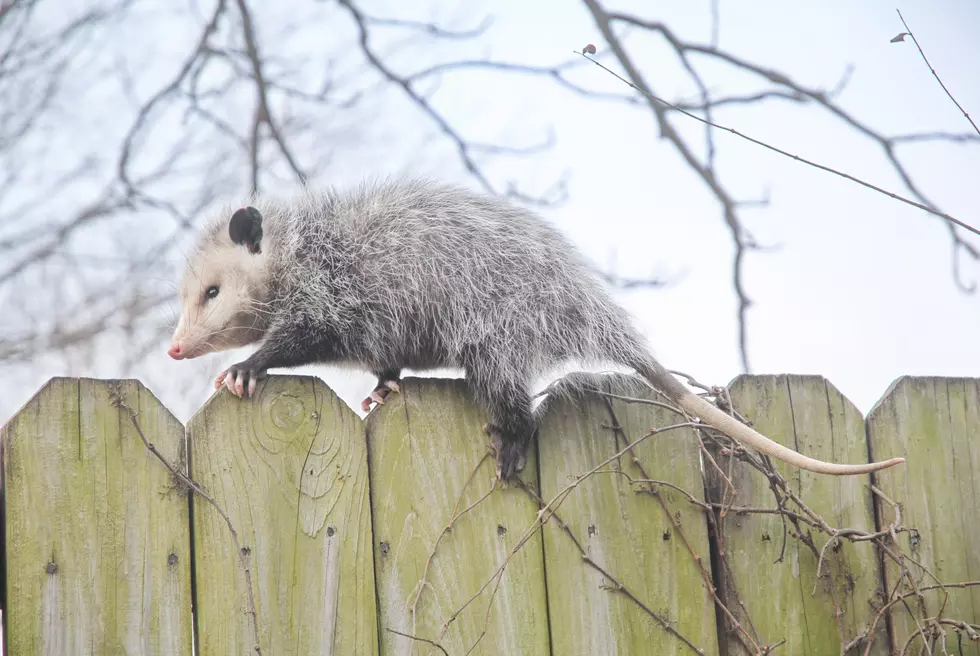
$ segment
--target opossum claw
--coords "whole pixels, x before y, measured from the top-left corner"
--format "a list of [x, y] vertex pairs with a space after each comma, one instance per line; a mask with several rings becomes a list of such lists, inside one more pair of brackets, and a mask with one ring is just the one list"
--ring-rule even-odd
[[518, 441], [506, 438], [499, 427], [489, 423], [484, 425], [484, 430], [490, 437], [491, 446], [495, 453], [497, 478], [502, 482], [506, 482], [512, 479], [526, 467], [526, 448]]
[[219, 389], [223, 385], [232, 393], [241, 398], [246, 398], [254, 396], [258, 380], [266, 376], [266, 369], [253, 369], [247, 360], [230, 367], [219, 375], [215, 381], [215, 388]]
[[362, 409], [365, 413], [370, 411], [372, 402], [382, 406], [385, 402], [385, 399], [390, 392], [400, 392], [400, 388], [397, 381], [390, 380], [379, 382], [377, 387], [370, 393], [368, 397], [363, 400], [361, 404]]

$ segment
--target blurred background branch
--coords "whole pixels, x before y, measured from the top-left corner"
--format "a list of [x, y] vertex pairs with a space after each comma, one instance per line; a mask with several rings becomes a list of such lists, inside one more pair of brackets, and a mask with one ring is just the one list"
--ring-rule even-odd
[[[43, 360], [128, 374], [165, 343], [176, 309], [174, 275], [188, 236], [207, 211], [242, 193], [287, 191], [304, 182], [329, 183], [414, 170], [437, 171], [550, 213], [574, 203], [568, 183], [599, 168], [630, 167], [628, 163], [554, 156], [564, 137], [556, 128], [566, 107], [583, 105], [593, 118], [576, 129], [600, 132], [624, 113], [646, 118], [656, 133], [636, 135], [635, 148], [667, 160], [670, 174], [691, 176], [718, 213], [717, 227], [731, 245], [726, 279], [712, 282], [734, 299], [737, 356], [743, 371], [750, 371], [750, 316], [754, 295], [747, 268], [751, 255], [779, 251], [758, 237], [755, 217], [771, 210], [771, 194], [747, 185], [730, 136], [677, 114], [679, 109], [713, 121], [724, 112], [726, 126], [792, 121], [790, 110], [803, 112], [800, 133], [813, 124], [848, 135], [848, 150], [874, 149], [880, 166], [873, 175], [896, 181], [910, 198], [939, 212], [939, 204], [918, 180], [917, 155], [925, 145], [976, 146], [980, 136], [922, 120], [920, 130], [893, 129], [895, 122], [855, 110], [842, 99], [854, 83], [854, 66], [846, 66], [827, 88], [803, 81], [810, 78], [723, 46], [725, 3], [709, 2], [701, 9], [706, 40], [691, 38], [692, 20], [675, 27], [645, 8], [628, 11], [594, 0], [575, 4], [581, 24], [546, 61], [522, 55], [522, 43], [501, 38], [518, 28], [471, 4], [412, 9], [348, 0], [265, 3], [243, 0], [177, 3], [100, 0], [69, 8], [52, 0], [9, 0], [0, 4], [0, 342], [0, 368], [36, 364]], [[980, 242], [944, 220], [951, 255], [930, 262], [952, 268], [952, 280], [962, 293], [974, 294]], [[683, 285], [662, 272], [646, 276], [603, 269], [600, 275], [624, 293], [642, 294]], [[542, 121], [518, 109], [509, 122], [505, 114], [522, 101], [536, 107], [538, 93], [564, 93], [562, 104], [545, 107]], [[596, 47], [594, 58], [644, 93], [620, 85], [572, 51], [591, 41]], [[493, 124], [472, 115], [475, 107], [498, 117]], [[827, 181], [809, 177], [815, 199]], [[538, 23], [537, 30], [560, 30], [557, 13], [553, 25]], [[648, 220], [646, 206], [627, 222]], [[662, 218], [652, 229], [664, 231], [672, 219]], [[673, 107], [655, 102], [647, 93], [668, 99]]]

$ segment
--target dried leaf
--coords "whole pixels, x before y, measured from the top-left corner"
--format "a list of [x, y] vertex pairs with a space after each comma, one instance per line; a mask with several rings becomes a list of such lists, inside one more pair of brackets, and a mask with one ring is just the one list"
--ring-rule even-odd
[[902, 42], [904, 41], [905, 36], [909, 35], [909, 33], [907, 32], [902, 32], [897, 35], [890, 40], [891, 43]]
[[588, 44], [583, 48], [583, 52], [587, 54], [595, 54], [596, 52], [596, 48], [592, 43]]

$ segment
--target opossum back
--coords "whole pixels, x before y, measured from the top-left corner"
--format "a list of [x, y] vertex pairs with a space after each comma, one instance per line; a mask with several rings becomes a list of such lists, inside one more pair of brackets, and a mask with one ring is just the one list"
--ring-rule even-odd
[[607, 340], [622, 341], [629, 331], [625, 318], [574, 245], [544, 219], [505, 200], [425, 180], [365, 184], [347, 192], [327, 191], [309, 195], [304, 210], [292, 214], [293, 231], [302, 237], [301, 251], [319, 262], [319, 269], [331, 271], [334, 303], [356, 309], [373, 344], [383, 339], [415, 345], [426, 341], [456, 352], [468, 344], [488, 343], [535, 360], [542, 356], [576, 356], [611, 350]]

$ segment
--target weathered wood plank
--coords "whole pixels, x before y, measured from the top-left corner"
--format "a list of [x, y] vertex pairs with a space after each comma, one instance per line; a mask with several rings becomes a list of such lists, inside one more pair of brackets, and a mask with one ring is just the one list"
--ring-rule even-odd
[[[366, 449], [362, 421], [328, 388], [315, 378], [295, 376], [272, 376], [262, 383], [256, 398], [244, 402], [222, 389], [188, 423], [192, 475], [231, 518], [251, 568], [262, 650], [267, 654], [370, 654], [378, 652]], [[244, 574], [228, 528], [213, 506], [195, 496], [193, 508], [198, 643], [201, 656], [254, 653], [253, 630], [249, 618]]]
[[[549, 648], [542, 553], [539, 531], [511, 558], [491, 604], [494, 583], [479, 592], [506, 559], [525, 530], [533, 524], [538, 507], [524, 491], [514, 488], [496, 490], [480, 502], [476, 502], [493, 488], [495, 477], [492, 457], [477, 468], [489, 446], [482, 428], [486, 418], [473, 404], [462, 380], [409, 379], [402, 382], [401, 393], [389, 395], [386, 405], [370, 413], [366, 425], [370, 453], [377, 575], [383, 654], [441, 654], [436, 647], [394, 634], [390, 630], [438, 641], [451, 654], [462, 654], [475, 645], [472, 654], [548, 654]], [[413, 618], [411, 613], [430, 554], [434, 554]], [[477, 504], [455, 522], [450, 533], [442, 534], [454, 512]], [[525, 480], [533, 480], [536, 465], [532, 457], [524, 473]], [[457, 616], [453, 615], [475, 594], [477, 598]], [[440, 635], [448, 621], [448, 632]]]
[[179, 423], [140, 382], [58, 378], [50, 380], [2, 430], [7, 582], [5, 624], [8, 654], [190, 654], [192, 637], [189, 522], [187, 494], [174, 483], [169, 472], [145, 447], [125, 410], [111, 404], [114, 391], [138, 414], [141, 427], [163, 455], [178, 467], [184, 464], [184, 430]]
[[[691, 504], [683, 494], [666, 486], [656, 487], [659, 498], [648, 493], [649, 486], [631, 484], [630, 479], [652, 478], [672, 483], [699, 499], [704, 499], [697, 440], [690, 429], [676, 429], [648, 438], [634, 449], [639, 466], [626, 454], [577, 485], [556, 511], [575, 539], [552, 520], [544, 528], [550, 620], [554, 654], [693, 654], [693, 650], [625, 594], [611, 587], [614, 583], [584, 561], [582, 551], [696, 647], [711, 655], [718, 652], [714, 603], [704, 583], [695, 553], [711, 578], [706, 518], [700, 508]], [[588, 394], [583, 397], [558, 396], [547, 400], [540, 427], [539, 446], [542, 497], [548, 503], [570, 483], [654, 428], [687, 421], [672, 410]], [[665, 401], [622, 376], [607, 376], [601, 383], [605, 392]], [[671, 512], [680, 528], [680, 534], [666, 513]], [[622, 428], [620, 435], [609, 427], [618, 423]]]
[[[918, 588], [946, 583], [980, 580], [980, 445], [980, 379], [951, 379], [924, 377], [904, 377], [895, 382], [869, 415], [868, 426], [873, 453], [905, 456], [906, 464], [878, 474], [878, 486], [894, 501], [902, 505], [902, 524], [917, 531], [898, 534], [902, 550], [932, 574], [909, 561], [909, 570]], [[906, 601], [918, 617], [936, 617], [942, 608], [942, 617], [980, 624], [980, 587], [924, 591], [922, 605], [913, 596]], [[900, 650], [917, 628], [912, 615], [901, 603], [892, 608], [893, 636], [896, 645]], [[945, 626], [950, 633], [945, 642], [947, 653], [979, 655], [980, 645], [957, 639], [950, 626]], [[899, 570], [891, 560], [886, 560], [885, 576], [889, 591], [899, 584], [907, 593], [912, 591], [907, 581], [899, 581]], [[879, 515], [884, 526], [894, 519], [894, 509], [879, 501]], [[917, 653], [923, 642], [915, 642], [910, 653]]]
[[[787, 534], [780, 516], [768, 514], [728, 515], [725, 520], [724, 554], [732, 576], [726, 604], [761, 645], [787, 641], [779, 650], [787, 654], [841, 654], [841, 645], [857, 637], [871, 622], [874, 605], [880, 605], [880, 567], [873, 544], [843, 541], [838, 549], [826, 549], [820, 581], [816, 579], [817, 554]], [[830, 461], [860, 463], [869, 461], [863, 416], [834, 386], [820, 376], [740, 376], [729, 386], [734, 404], [762, 434], [809, 456]], [[774, 460], [776, 467], [809, 507], [834, 527], [876, 531], [868, 475], [843, 477], [812, 474]], [[774, 509], [774, 497], [764, 476], [748, 467], [737, 463], [731, 480], [737, 490], [736, 506]], [[887, 654], [886, 627], [879, 623], [872, 654]], [[746, 653], [733, 633], [726, 636], [730, 655]], [[825, 546], [829, 536], [813, 531], [814, 544], [818, 550]], [[748, 618], [741, 613], [734, 593], [744, 602]], [[726, 467], [727, 458], [718, 461]]]

